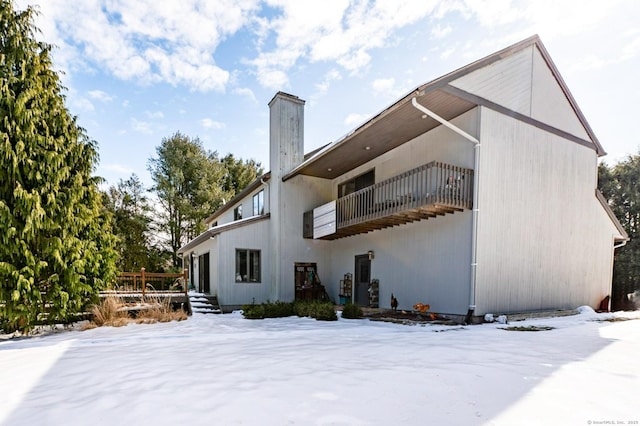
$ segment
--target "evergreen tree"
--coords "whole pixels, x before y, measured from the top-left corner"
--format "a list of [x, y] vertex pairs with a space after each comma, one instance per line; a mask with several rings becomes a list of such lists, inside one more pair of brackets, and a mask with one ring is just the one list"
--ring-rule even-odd
[[0, 0], [0, 327], [7, 331], [30, 329], [38, 320], [65, 321], [84, 309], [87, 304], [115, 273], [114, 237], [111, 232], [109, 217], [102, 205], [98, 179], [92, 176], [97, 157], [96, 147], [65, 106], [63, 88], [53, 67], [50, 54], [51, 46], [36, 40], [32, 8], [16, 13], [11, 0]]
[[154, 244], [152, 224], [152, 210], [150, 206], [146, 191], [137, 175], [133, 174], [130, 178], [125, 181], [121, 180], [116, 186], [111, 186], [106, 194], [106, 204], [112, 215], [114, 232], [118, 238], [117, 249], [119, 256], [117, 266], [119, 271], [139, 271], [143, 266], [147, 271], [158, 272], [163, 271], [166, 265], [167, 258], [162, 255]]
[[625, 159], [612, 167], [608, 167], [605, 163], [601, 163], [598, 170], [599, 174], [599, 188], [607, 200], [616, 216], [629, 235], [630, 239], [625, 246], [616, 249], [611, 300], [613, 310], [634, 309], [627, 299], [626, 295], [640, 288], [640, 154], [636, 154]]

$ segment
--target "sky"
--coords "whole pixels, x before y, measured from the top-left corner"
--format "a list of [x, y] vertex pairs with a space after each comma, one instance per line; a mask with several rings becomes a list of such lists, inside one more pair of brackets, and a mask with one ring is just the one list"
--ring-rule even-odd
[[[470, 326], [403, 325], [365, 320], [320, 321], [295, 317], [259, 320], [244, 320], [239, 312], [221, 315], [196, 313], [186, 321], [157, 324], [132, 324], [118, 328], [108, 327], [62, 332], [30, 338], [7, 339], [0, 335], [0, 424], [10, 426], [140, 425], [273, 425], [362, 426], [400, 424], [515, 426], [519, 425], [637, 425], [640, 420], [637, 393], [640, 383], [640, 311], [598, 315], [590, 308], [582, 306], [580, 315], [501, 324], [494, 323]], [[512, 327], [537, 327], [546, 331], [506, 331]]]
[[538, 34], [608, 155], [603, 159], [610, 165], [640, 151], [640, 139], [635, 128], [638, 110], [635, 100], [640, 94], [640, 3], [635, 0], [369, 0], [291, 1], [287, 0], [13, 0], [17, 10], [32, 5], [40, 11], [35, 23], [43, 40], [54, 45], [54, 64], [67, 90], [67, 106], [99, 147], [100, 161], [95, 173], [106, 179], [106, 185], [115, 185], [135, 172], [148, 187], [152, 182], [146, 166], [163, 139], [178, 132], [201, 140], [206, 150], [259, 161], [268, 171], [268, 103], [279, 90], [305, 99], [305, 152], [338, 139], [416, 87], [532, 35]]

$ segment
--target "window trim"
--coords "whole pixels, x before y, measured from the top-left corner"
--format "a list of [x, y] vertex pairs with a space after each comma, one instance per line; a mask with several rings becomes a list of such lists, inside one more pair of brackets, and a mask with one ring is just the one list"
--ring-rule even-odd
[[[234, 279], [235, 283], [242, 284], [248, 283], [251, 284], [258, 284], [262, 282], [261, 278], [262, 276], [262, 259], [261, 250], [259, 249], [235, 248], [235, 275]], [[245, 258], [246, 270], [242, 271], [240, 270], [241, 266], [239, 263], [239, 259], [240, 253], [245, 253]], [[254, 264], [256, 258], [255, 256], [257, 252], [257, 265]], [[257, 270], [257, 279], [255, 276]], [[242, 273], [246, 271], [246, 274]]]
[[235, 207], [233, 211], [234, 217], [234, 221], [237, 220], [241, 220], [243, 217], [242, 204], [239, 204], [239, 205]]
[[253, 195], [252, 199], [253, 203], [253, 216], [263, 215], [265, 210], [264, 203], [264, 189], [260, 190], [260, 191]]

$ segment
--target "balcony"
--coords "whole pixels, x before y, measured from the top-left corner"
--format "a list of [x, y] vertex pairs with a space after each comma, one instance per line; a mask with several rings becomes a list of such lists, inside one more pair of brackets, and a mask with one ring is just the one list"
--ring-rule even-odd
[[[309, 238], [331, 240], [369, 232], [376, 230], [450, 214], [472, 208], [473, 170], [438, 162], [431, 162], [318, 207], [304, 215], [308, 226], [304, 236]], [[311, 222], [313, 225], [311, 234]]]

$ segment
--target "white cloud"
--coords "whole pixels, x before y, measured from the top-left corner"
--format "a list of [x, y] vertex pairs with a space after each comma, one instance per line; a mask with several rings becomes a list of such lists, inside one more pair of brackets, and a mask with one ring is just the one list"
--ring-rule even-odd
[[452, 48], [449, 48], [440, 53], [440, 58], [444, 60], [448, 59], [455, 51], [456, 50], [455, 47], [450, 47]]
[[452, 32], [452, 27], [449, 25], [445, 25], [447, 26], [443, 27], [439, 24], [438, 24], [432, 29], [431, 33], [432, 37], [436, 39], [441, 39], [443, 38]]
[[[229, 72], [216, 65], [213, 54], [224, 38], [231, 35], [250, 22], [252, 14], [258, 9], [258, 0], [188, 0], [159, 2], [155, 0], [98, 0], [71, 2], [67, 0], [48, 0], [40, 5], [41, 12], [36, 23], [47, 41], [60, 47], [55, 53], [56, 63], [64, 69], [83, 68], [97, 68], [106, 71], [123, 80], [135, 80], [142, 83], [165, 82], [174, 85], [184, 85], [192, 90], [203, 91], [223, 91], [229, 79]], [[39, 0], [19, 0], [18, 6], [22, 8]]]
[[640, 54], [640, 34], [626, 44], [625, 45], [622, 50], [622, 55], [621, 60], [627, 60], [635, 57]]
[[145, 115], [150, 119], [160, 119], [164, 118], [164, 113], [161, 111], [145, 111]]
[[205, 118], [201, 120], [200, 119], [200, 124], [204, 127], [210, 129], [214, 129], [216, 130], [223, 129], [226, 127], [225, 123], [220, 122], [213, 120], [209, 118]]
[[151, 123], [143, 121], [138, 120], [134, 118], [131, 118], [131, 126], [134, 131], [145, 134], [153, 134], [152, 125]]
[[332, 69], [325, 74], [323, 79], [320, 83], [316, 84], [316, 88], [320, 94], [324, 94], [328, 91], [330, 86], [333, 81], [340, 80], [342, 77], [338, 70]]
[[362, 123], [366, 120], [370, 118], [370, 115], [354, 113], [350, 113], [344, 120], [344, 124], [350, 127], [354, 127]]
[[[346, 0], [338, 0], [330, 2], [302, 2], [295, 0], [268, 0], [267, 4], [281, 10], [282, 14], [277, 16], [267, 23], [262, 23], [261, 29], [264, 40], [272, 33], [275, 38], [275, 47], [262, 48], [258, 56], [248, 62], [255, 67], [258, 78], [262, 85], [269, 88], [276, 88], [284, 86], [288, 83], [286, 72], [300, 60], [334, 62], [351, 72], [356, 73], [368, 65], [371, 59], [370, 50], [387, 46], [395, 30], [422, 19], [435, 9], [437, 1], [412, 0], [399, 3], [381, 0], [372, 2], [361, 0], [350, 2]], [[258, 46], [262, 46], [266, 43], [262, 42]]]
[[70, 104], [73, 109], [78, 109], [83, 111], [90, 112], [95, 110], [93, 103], [89, 100], [83, 97], [77, 96], [70, 96], [69, 99]]
[[96, 100], [103, 102], [109, 102], [113, 100], [113, 96], [110, 95], [103, 91], [99, 90], [93, 90], [88, 92], [89, 97]]
[[377, 79], [372, 82], [372, 88], [376, 94], [388, 95], [389, 94], [395, 94], [395, 88], [394, 90], [395, 82], [395, 78], [387, 78], [385, 79]]
[[248, 98], [253, 102], [257, 102], [257, 99], [255, 95], [251, 89], [247, 88], [234, 88], [232, 92], [232, 93], [240, 96], [244, 96]]

